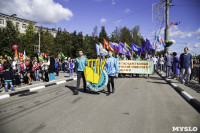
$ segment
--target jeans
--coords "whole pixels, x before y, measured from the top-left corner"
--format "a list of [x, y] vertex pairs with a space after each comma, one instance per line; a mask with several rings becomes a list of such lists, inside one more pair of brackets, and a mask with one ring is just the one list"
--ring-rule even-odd
[[5, 82], [5, 91], [8, 91], [8, 83], [9, 83], [12, 89], [13, 92], [14, 88], [12, 82]]
[[157, 65], [158, 64], [154, 64], [154, 74], [157, 66]]
[[37, 82], [37, 79], [40, 80], [40, 73], [39, 75], [40, 70], [38, 69], [36, 69], [35, 72], [35, 79]]
[[163, 71], [164, 64], [160, 64], [160, 71]]
[[55, 74], [53, 73], [49, 73], [49, 77], [50, 81], [53, 80], [55, 80]]
[[77, 71], [77, 86], [75, 91], [78, 92], [79, 91], [80, 83], [81, 78], [83, 78], [84, 90], [85, 92], [86, 88], [86, 82], [85, 78], [84, 73], [83, 71]]
[[72, 77], [73, 75], [73, 69], [69, 69], [69, 77]]
[[171, 74], [171, 66], [166, 66], [166, 77], [168, 78]]
[[114, 87], [114, 76], [108, 76], [108, 82], [107, 87], [109, 94], [110, 92], [110, 83], [112, 87], [112, 90], [116, 89]]
[[59, 68], [55, 68], [56, 75], [59, 76]]
[[[181, 79], [182, 83], [186, 83], [184, 82], [188, 83], [189, 82], [189, 78], [191, 74], [191, 68], [190, 67], [188, 68], [184, 69], [186, 68], [181, 68]], [[187, 72], [187, 76], [186, 73], [185, 72]], [[185, 78], [186, 75], [186, 80]]]

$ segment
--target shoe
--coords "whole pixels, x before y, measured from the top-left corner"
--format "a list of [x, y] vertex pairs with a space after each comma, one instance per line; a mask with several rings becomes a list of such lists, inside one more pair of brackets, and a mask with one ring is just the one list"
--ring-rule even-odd
[[85, 92], [88, 90], [84, 89], [82, 90]]
[[11, 90], [14, 91], [15, 91], [15, 89]]
[[4, 91], [7, 92], [8, 92], [8, 90]]
[[106, 96], [109, 96], [111, 93], [109, 91]]
[[76, 91], [73, 92], [74, 95], [78, 95], [79, 93]]
[[112, 92], [113, 94], [115, 91], [115, 89], [113, 89]]

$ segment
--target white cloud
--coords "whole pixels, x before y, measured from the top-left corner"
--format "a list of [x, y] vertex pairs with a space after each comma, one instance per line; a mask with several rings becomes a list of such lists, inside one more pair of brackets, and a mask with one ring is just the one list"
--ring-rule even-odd
[[116, 4], [115, 0], [110, 0], [112, 1], [112, 5], [115, 5]]
[[129, 13], [131, 11], [128, 7], [124, 12], [125, 13]]
[[103, 23], [107, 22], [108, 21], [104, 18], [101, 18], [100, 22]]
[[[178, 28], [178, 26], [174, 25], [172, 28], [171, 26], [169, 30], [170, 34], [169, 32], [170, 37], [178, 37], [184, 39], [182, 38], [187, 38], [191, 37], [195, 34], [198, 34], [200, 31], [200, 27], [197, 31], [193, 32], [189, 32], [183, 31]], [[163, 35], [164, 35], [164, 29], [166, 28], [162, 28], [160, 34]]]
[[170, 40], [174, 43], [175, 43], [177, 42], [173, 39]]
[[73, 14], [71, 10], [67, 8], [65, 8], [61, 5], [58, 3], [56, 3], [52, 0], [4, 0], [6, 1], [1, 1], [0, 8], [0, 12], [3, 13], [10, 15], [15, 14], [17, 14], [18, 17], [27, 19], [31, 20], [44, 24], [55, 24], [59, 21], [64, 19], [68, 21], [72, 18]]
[[194, 43], [194, 48], [200, 48], [200, 43], [196, 43], [195, 45]]

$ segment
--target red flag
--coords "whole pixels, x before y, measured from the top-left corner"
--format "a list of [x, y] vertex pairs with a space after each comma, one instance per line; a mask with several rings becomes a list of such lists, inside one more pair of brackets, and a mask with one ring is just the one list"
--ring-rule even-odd
[[170, 25], [171, 26], [175, 24], [174, 22], [171, 22]]
[[104, 48], [108, 49], [109, 50], [113, 51], [113, 50], [109, 44], [105, 39], [103, 39], [104, 41]]

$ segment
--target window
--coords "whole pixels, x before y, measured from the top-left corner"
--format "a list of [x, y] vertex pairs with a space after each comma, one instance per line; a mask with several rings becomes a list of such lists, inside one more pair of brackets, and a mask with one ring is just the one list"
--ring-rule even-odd
[[3, 25], [4, 25], [4, 19], [0, 19], [0, 24]]
[[26, 24], [23, 24], [22, 27], [23, 28], [25, 29], [26, 28]]
[[16, 22], [16, 28], [19, 28], [19, 24], [20, 23]]

